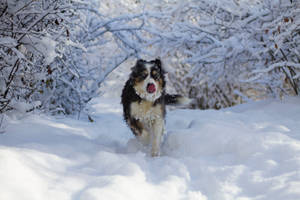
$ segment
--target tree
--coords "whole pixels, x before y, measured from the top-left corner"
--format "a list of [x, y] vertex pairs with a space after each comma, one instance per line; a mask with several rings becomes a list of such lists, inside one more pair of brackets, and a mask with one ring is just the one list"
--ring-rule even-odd
[[270, 97], [276, 97], [280, 98], [286, 95], [297, 95], [299, 91], [299, 5], [298, 1], [235, 1], [231, 0], [215, 1], [178, 1], [167, 2], [161, 9], [161, 14], [157, 16], [159, 22], [152, 23], [153, 34], [157, 34], [160, 38], [157, 42], [157, 48], [161, 50], [161, 56], [171, 64], [170, 79], [177, 91], [197, 99], [196, 107], [204, 109], [209, 108], [222, 108], [245, 102], [251, 99], [260, 99]]
[[243, 1], [227, 0], [217, 1], [191, 0], [187, 1], [179, 0], [170, 1], [146, 0], [91, 1], [51, 0], [9, 0], [0, 3], [0, 113], [13, 109], [28, 111], [38, 108], [53, 113], [78, 114], [92, 98], [100, 94], [99, 87], [110, 73], [130, 58], [161, 57], [169, 70], [169, 79], [176, 91], [196, 99], [195, 107], [204, 109], [211, 108], [217, 109], [234, 105], [253, 99], [262, 99], [270, 96], [280, 98], [286, 95], [299, 95], [300, 64], [299, 43], [299, 3], [295, 1], [269, 0]]
[[136, 32], [142, 29], [144, 22], [143, 14], [126, 15], [114, 17], [100, 13], [98, 9], [93, 9], [99, 7], [98, 2], [90, 2], [86, 3], [66, 0], [54, 0], [50, 1], [38, 0], [15, 0], [2, 2], [0, 10], [0, 52], [1, 56], [0, 61], [0, 113], [13, 109], [20, 109], [24, 111], [29, 111], [38, 107], [43, 110], [53, 113], [61, 113], [70, 114], [79, 113], [88, 101], [99, 94], [99, 87], [107, 75], [130, 57], [140, 54], [140, 39]]

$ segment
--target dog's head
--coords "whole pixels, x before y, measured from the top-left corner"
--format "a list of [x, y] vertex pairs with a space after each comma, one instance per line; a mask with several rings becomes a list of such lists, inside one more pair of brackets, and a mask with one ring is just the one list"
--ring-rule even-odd
[[138, 60], [136, 64], [132, 69], [131, 78], [133, 81], [133, 86], [137, 94], [143, 99], [150, 101], [154, 101], [160, 97], [164, 90], [165, 84], [165, 79], [164, 75], [165, 73], [161, 65], [162, 65], [160, 59], [155, 59], [157, 60], [148, 61], [142, 60]]

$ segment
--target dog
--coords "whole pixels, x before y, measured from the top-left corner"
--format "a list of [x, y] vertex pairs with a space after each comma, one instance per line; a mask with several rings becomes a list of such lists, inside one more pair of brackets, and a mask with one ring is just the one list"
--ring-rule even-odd
[[141, 59], [136, 62], [135, 66], [131, 68], [131, 74], [122, 91], [121, 99], [121, 103], [123, 106], [123, 116], [125, 121], [133, 133], [143, 145], [151, 145], [151, 156], [160, 156], [160, 147], [164, 130], [166, 110], [166, 105], [188, 105], [191, 101], [190, 99], [177, 94], [173, 95], [166, 93], [165, 88], [166, 83], [165, 76], [166, 73], [162, 67], [162, 64], [160, 59], [149, 61], [141, 60]]

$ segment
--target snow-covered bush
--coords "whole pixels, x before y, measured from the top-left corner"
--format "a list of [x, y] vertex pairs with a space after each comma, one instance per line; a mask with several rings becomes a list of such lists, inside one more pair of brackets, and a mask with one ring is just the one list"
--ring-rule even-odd
[[161, 56], [170, 64], [170, 80], [177, 91], [197, 99], [196, 107], [203, 108], [219, 108], [231, 106], [252, 99], [259, 99], [269, 97], [281, 97], [286, 94], [294, 95], [299, 93], [299, 33], [300, 17], [298, 1], [259, 1], [236, 1], [232, 0], [214, 1], [200, 1], [196, 0], [185, 1], [178, 0], [167, 3], [161, 8], [160, 23], [153, 23], [153, 27], [157, 27], [154, 33], [160, 36], [157, 47], [160, 51]]
[[169, 80], [176, 91], [196, 99], [195, 108], [223, 108], [244, 102], [248, 100], [299, 94], [300, 65], [299, 44], [300, 7], [298, 1], [266, 0], [241, 1], [231, 0], [191, 0], [187, 1], [181, 0], [118, 0], [114, 1], [104, 0], [79, 1], [63, 0], [9, 0], [0, 2], [0, 113], [13, 109], [28, 111], [38, 108], [55, 113], [80, 113], [87, 102], [100, 93], [99, 87], [110, 73], [130, 58], [148, 58], [161, 57], [169, 72]]
[[100, 93], [99, 87], [106, 77], [116, 68], [129, 58], [137, 55], [139, 51], [135, 49], [139, 46], [135, 42], [135, 34], [131, 31], [140, 29], [144, 21], [140, 19], [142, 15], [121, 16], [115, 17], [99, 12], [98, 7], [97, 2], [92, 4], [86, 4], [76, 5], [77, 9], [75, 19], [71, 19], [75, 22], [71, 24], [70, 33], [68, 40], [60, 42], [56, 51], [61, 55], [51, 64], [51, 73], [55, 74], [54, 78], [50, 80], [49, 85], [43, 88], [47, 97], [48, 97], [44, 104], [48, 110], [61, 111], [66, 114], [75, 113], [79, 113], [89, 101]]
[[142, 14], [133, 15], [115, 16], [110, 13], [111, 7], [103, 8], [100, 14], [99, 3], [91, 1], [87, 2], [63, 0], [53, 0], [49, 1], [39, 0], [35, 1], [27, 0], [15, 0], [13, 1], [2, 1], [0, 9], [0, 87], [0, 112], [15, 109], [23, 111], [30, 111], [37, 107], [53, 113], [79, 113], [90, 99], [99, 94], [99, 86], [110, 72], [132, 56], [137, 56], [140, 51], [137, 44], [142, 39], [134, 32], [142, 28], [144, 21]]
[[[255, 83], [264, 86], [264, 91], [268, 96], [279, 97], [286, 95], [298, 95], [300, 91], [300, 10], [300, 5], [299, 1], [268, 1], [264, 5], [264, 11], [254, 18], [252, 20], [256, 27], [256, 29], [251, 32], [252, 40], [255, 41], [258, 46], [256, 56], [258, 57], [253, 63], [254, 68], [248, 82]], [[246, 29], [250, 30], [250, 26]]]
[[42, 1], [18, 0], [11, 1], [1, 1], [0, 10], [0, 87], [0, 112], [4, 112], [11, 109], [23, 109], [26, 111], [33, 109], [37, 106], [42, 106], [43, 100], [37, 97], [45, 92], [40, 87], [48, 87], [53, 77], [51, 65], [57, 56], [56, 47], [61, 37], [67, 37], [68, 31], [69, 23], [66, 19], [73, 15], [72, 10], [72, 5], [66, 0]]

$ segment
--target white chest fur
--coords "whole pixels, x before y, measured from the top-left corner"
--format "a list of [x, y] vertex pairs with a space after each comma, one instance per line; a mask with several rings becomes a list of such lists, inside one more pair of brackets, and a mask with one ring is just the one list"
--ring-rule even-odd
[[163, 120], [163, 112], [161, 104], [153, 105], [153, 103], [148, 101], [143, 100], [140, 102], [133, 102], [131, 105], [131, 115], [135, 118], [139, 120], [144, 123], [148, 123], [153, 121], [157, 119], [159, 119]]
[[143, 126], [143, 130], [141, 135], [138, 137], [142, 144], [149, 144], [151, 140], [152, 145], [151, 154], [153, 156], [158, 156], [163, 133], [164, 132], [164, 128], [163, 109], [161, 104], [159, 104], [153, 105], [153, 103], [148, 101], [143, 100], [140, 102], [135, 102], [131, 103], [131, 116], [137, 119], [141, 122]]

